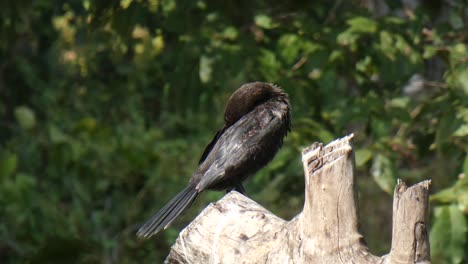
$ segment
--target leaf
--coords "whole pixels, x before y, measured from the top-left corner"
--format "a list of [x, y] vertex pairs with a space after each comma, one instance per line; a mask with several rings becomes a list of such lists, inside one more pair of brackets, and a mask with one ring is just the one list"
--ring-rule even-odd
[[18, 161], [18, 158], [16, 154], [5, 154], [7, 155], [3, 155], [2, 159], [0, 161], [0, 179], [8, 177], [16, 170]]
[[430, 232], [431, 250], [433, 259], [438, 263], [461, 263], [463, 259], [466, 245], [467, 231], [467, 224], [464, 216], [460, 209], [455, 205], [451, 205], [447, 206], [435, 207], [435, 220]]
[[441, 148], [445, 145], [450, 143], [450, 138], [454, 133], [461, 123], [456, 117], [454, 112], [453, 111], [449, 111], [445, 113], [440, 117], [439, 123], [437, 126], [436, 135], [436, 139], [435, 143], [437, 148]]
[[165, 45], [163, 36], [161, 35], [159, 35], [152, 38], [151, 42], [153, 50], [153, 54], [156, 55], [160, 54], [163, 50]]
[[339, 50], [333, 50], [330, 55], [328, 59], [328, 60], [330, 63], [334, 63], [338, 61], [343, 61], [345, 59], [344, 56], [343, 51]]
[[372, 151], [366, 148], [362, 149], [358, 149], [355, 153], [356, 159], [356, 166], [359, 167], [363, 166], [366, 163], [372, 158]]
[[213, 59], [203, 55], [200, 57], [199, 76], [202, 83], [207, 83], [211, 80], [212, 76], [212, 70], [213, 72], [212, 65], [214, 60]]
[[390, 23], [388, 24], [400, 25], [405, 23], [405, 20], [401, 18], [392, 16], [389, 16], [384, 18], [385, 22]]
[[296, 122], [303, 124], [304, 128], [304, 129], [300, 130], [300, 133], [308, 134], [309, 133], [320, 140], [322, 142], [330, 142], [334, 140], [335, 139], [335, 135], [334, 135], [324, 126], [321, 123], [308, 118], [304, 118], [299, 120]]
[[[456, 202], [463, 212], [468, 210], [468, 178], [466, 177], [466, 173], [461, 173], [458, 179], [454, 185], [448, 188], [442, 190], [430, 196], [430, 201], [432, 202], [436, 201], [442, 203], [450, 203], [455, 204]], [[465, 166], [467, 162], [465, 159]]]
[[161, 5], [163, 13], [166, 15], [167, 15], [175, 10], [177, 6], [177, 4], [175, 0], [167, 0], [163, 2], [165, 3]]
[[391, 123], [389, 121], [382, 118], [376, 117], [375, 117], [371, 119], [371, 123], [372, 133], [376, 135], [378, 137], [383, 138], [381, 137], [386, 137], [390, 135], [392, 131]]
[[120, 3], [120, 7], [121, 5], [122, 9], [127, 9], [129, 7], [133, 0], [121, 0]]
[[266, 49], [262, 49], [260, 57], [259, 56], [260, 69], [259, 69], [263, 76], [266, 80], [273, 81], [277, 80], [279, 75], [279, 71], [281, 67], [280, 63], [276, 57], [275, 53], [271, 51]]
[[234, 27], [229, 26], [228, 28], [227, 26], [223, 32], [224, 39], [225, 38], [229, 40], [233, 40], [237, 39], [238, 35], [239, 35], [238, 30]]
[[384, 30], [380, 32], [380, 43], [379, 47], [382, 53], [386, 55], [390, 60], [394, 61], [396, 58], [396, 51], [394, 45], [394, 43], [393, 34], [387, 31]]
[[262, 14], [258, 15], [256, 15], [254, 19], [256, 25], [260, 27], [265, 29], [269, 29], [273, 28], [273, 25], [272, 20], [269, 16]]
[[97, 122], [95, 118], [91, 117], [85, 117], [81, 119], [80, 119], [76, 126], [78, 130], [89, 132], [96, 130], [97, 126]]
[[354, 17], [356, 18], [349, 19], [347, 22], [348, 25], [350, 25], [350, 29], [354, 32], [367, 33], [375, 33], [377, 30], [377, 24], [375, 21], [368, 18], [362, 17]]
[[392, 195], [396, 182], [395, 169], [393, 164], [391, 160], [387, 157], [381, 154], [377, 154], [373, 159], [373, 163], [371, 169], [371, 174], [376, 182], [382, 190]]
[[436, 201], [444, 203], [451, 203], [456, 202], [457, 198], [457, 194], [458, 193], [454, 192], [453, 188], [449, 188], [442, 190], [433, 195], [431, 195], [431, 201]]
[[468, 122], [468, 108], [464, 107], [465, 108], [461, 108], [457, 109], [457, 115], [456, 113], [457, 118], [462, 120], [466, 122], [467, 124]]
[[424, 47], [424, 49], [423, 58], [426, 59], [432, 58], [435, 54], [436, 55], [438, 50], [436, 46], [432, 45], [428, 45]]
[[454, 29], [462, 29], [464, 26], [464, 22], [462, 17], [456, 12], [451, 12], [451, 14], [449, 16], [449, 21], [451, 25]]
[[398, 97], [391, 99], [388, 103], [389, 106], [391, 107], [398, 108], [407, 109], [408, 106], [410, 102], [410, 98], [406, 96], [401, 96], [403, 97]]
[[463, 174], [465, 178], [468, 177], [468, 152], [465, 157], [465, 159], [463, 163]]
[[16, 187], [20, 190], [24, 192], [25, 191], [30, 191], [36, 184], [36, 178], [29, 174], [21, 173], [19, 173], [16, 177]]
[[25, 106], [20, 106], [15, 108], [14, 113], [16, 119], [22, 128], [27, 129], [31, 129], [35, 126], [36, 122], [34, 113], [29, 107]]
[[337, 38], [337, 43], [342, 46], [351, 46], [352, 48], [352, 50], [354, 50], [353, 46], [355, 46], [359, 36], [350, 30], [347, 30], [337, 35], [336, 40]]
[[52, 125], [50, 126], [49, 127], [49, 137], [52, 143], [59, 144], [67, 142], [69, 139], [69, 137], [58, 128], [56, 126]]
[[[456, 82], [460, 88], [461, 88], [465, 95], [468, 95], [468, 68], [465, 69], [460, 72], [455, 76]], [[466, 56], [468, 56], [467, 54]]]
[[286, 34], [281, 37], [278, 41], [278, 45], [279, 53], [284, 59], [287, 63], [292, 63], [297, 57], [299, 53], [300, 47], [300, 40], [298, 36], [294, 34]]
[[374, 73], [375, 73], [375, 67], [373, 66], [372, 59], [370, 56], [366, 56], [365, 58], [361, 60], [356, 63], [356, 70], [364, 73], [370, 76]]
[[462, 124], [453, 134], [453, 136], [462, 137], [467, 136], [468, 134], [468, 124]]
[[317, 134], [317, 135], [320, 141], [325, 142], [330, 142], [334, 140], [335, 138], [333, 134], [324, 127], [322, 126], [318, 129]]

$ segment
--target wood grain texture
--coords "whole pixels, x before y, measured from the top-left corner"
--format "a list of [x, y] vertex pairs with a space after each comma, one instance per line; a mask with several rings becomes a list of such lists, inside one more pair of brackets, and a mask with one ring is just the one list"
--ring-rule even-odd
[[370, 254], [363, 238], [359, 231], [358, 210], [354, 169], [354, 157], [351, 144], [353, 134], [326, 145], [315, 143], [303, 151], [302, 156], [306, 182], [304, 210], [289, 222], [276, 216], [255, 202], [236, 192], [231, 192], [217, 202], [211, 204], [188, 226], [182, 231], [167, 258], [165, 263], [325, 263], [329, 264], [340, 263], [430, 263], [427, 216], [429, 186], [431, 181], [425, 181], [409, 188], [400, 180], [395, 189], [393, 212], [393, 234], [391, 253], [381, 257]]

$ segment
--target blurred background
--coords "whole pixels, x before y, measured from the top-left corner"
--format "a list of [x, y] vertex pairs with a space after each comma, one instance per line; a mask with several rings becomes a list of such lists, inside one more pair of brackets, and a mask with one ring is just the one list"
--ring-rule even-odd
[[207, 204], [221, 198], [225, 193], [207, 192], [167, 230], [148, 240], [135, 239], [138, 227], [185, 186], [205, 146], [223, 123], [222, 111], [231, 93], [244, 83], [258, 80], [278, 84], [289, 93], [293, 109], [293, 127], [282, 149], [271, 164], [245, 184], [250, 197], [282, 218], [291, 219], [303, 209], [304, 180], [299, 151], [316, 141], [326, 142], [354, 132], [359, 195], [361, 227], [372, 253], [382, 255], [390, 250], [392, 193], [398, 177], [410, 184], [432, 178], [430, 239], [433, 263], [466, 263], [468, 199], [468, 0], [397, 1], [373, 0], [347, 1], [248, 1], [104, 0], [40, 1], [9, 0], [0, 2], [0, 263], [161, 263], [178, 234]]

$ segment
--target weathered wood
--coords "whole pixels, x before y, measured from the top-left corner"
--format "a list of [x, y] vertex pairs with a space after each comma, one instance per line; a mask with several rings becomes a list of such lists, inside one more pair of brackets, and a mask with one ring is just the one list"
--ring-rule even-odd
[[392, 247], [390, 254], [380, 257], [370, 254], [358, 229], [358, 209], [354, 171], [354, 159], [351, 144], [353, 134], [324, 146], [317, 142], [302, 152], [306, 184], [304, 210], [290, 221], [282, 220], [248, 198], [236, 192], [231, 192], [219, 201], [211, 204], [188, 226], [181, 232], [165, 263], [352, 263], [429, 263], [430, 258], [427, 231], [427, 215], [429, 180], [408, 188], [400, 180], [395, 190]]
[[399, 180], [394, 192], [393, 219], [392, 245], [390, 255], [392, 263], [421, 263], [430, 260], [430, 249], [429, 244], [427, 216], [428, 196], [430, 181], [425, 181], [408, 188], [404, 182]]

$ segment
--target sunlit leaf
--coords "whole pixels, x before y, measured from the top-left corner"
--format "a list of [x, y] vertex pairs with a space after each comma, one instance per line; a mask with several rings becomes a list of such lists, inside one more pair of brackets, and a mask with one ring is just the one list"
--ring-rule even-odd
[[279, 52], [284, 59], [285, 59], [287, 63], [291, 63], [297, 58], [299, 51], [301, 47], [299, 44], [299, 40], [300, 40], [298, 36], [293, 34], [286, 34], [280, 38], [278, 42]]
[[36, 122], [35, 115], [34, 113], [29, 107], [25, 106], [20, 106], [15, 108], [15, 118], [22, 128], [27, 129], [31, 129], [35, 126]]
[[235, 27], [229, 26], [231, 27], [226, 27], [223, 32], [223, 35], [226, 39], [233, 40], [237, 39], [238, 35], [239, 34], [237, 29]]
[[347, 22], [349, 26], [350, 25], [351, 30], [355, 32], [366, 33], [373, 33], [377, 31], [377, 24], [374, 20], [364, 17], [356, 17], [351, 19], [350, 18]]
[[[466, 96], [468, 96], [468, 68], [464, 68], [466, 69], [459, 72], [458, 73], [456, 79], [457, 83], [462, 89]], [[468, 56], [467, 54], [465, 58], [468, 58]]]
[[160, 54], [163, 51], [164, 47], [164, 39], [162, 35], [159, 35], [152, 38], [151, 42], [153, 49], [153, 54], [156, 55]]
[[392, 194], [396, 183], [396, 178], [394, 165], [391, 160], [387, 157], [381, 154], [376, 154], [373, 158], [371, 170], [371, 173], [374, 179], [381, 189], [390, 194]]
[[451, 205], [449, 206], [443, 206], [435, 208], [435, 220], [430, 232], [431, 252], [434, 258], [445, 261], [445, 263], [452, 263], [456, 264], [461, 263], [463, 259], [467, 241], [467, 223], [463, 214], [456, 205]]
[[201, 56], [200, 58], [199, 75], [200, 79], [203, 83], [207, 83], [211, 80], [212, 76], [213, 68], [212, 70], [212, 65], [214, 61], [213, 59], [206, 56]]
[[468, 124], [462, 124], [458, 129], [457, 128], [453, 134], [455, 136], [459, 137], [463, 137], [468, 135]]
[[423, 56], [424, 59], [428, 59], [432, 57], [436, 54], [438, 50], [436, 49], [438, 48], [432, 45], [428, 45], [424, 47], [424, 51]]
[[397, 108], [401, 108], [406, 109], [408, 106], [410, 102], [410, 98], [408, 97], [396, 97], [391, 99], [388, 104], [389, 106]]
[[372, 158], [373, 152], [370, 150], [365, 148], [363, 149], [359, 149], [355, 152], [356, 162], [356, 166], [359, 167], [363, 166], [366, 163]]
[[337, 42], [339, 45], [346, 46], [351, 46], [351, 50], [353, 50], [353, 52], [356, 48], [356, 43], [359, 38], [359, 36], [353, 32], [349, 30], [343, 32], [338, 35], [337, 36]]
[[123, 9], [127, 9], [129, 7], [133, 0], [122, 0], [120, 1], [120, 5]]
[[389, 59], [394, 60], [396, 59], [396, 51], [394, 45], [394, 41], [393, 34], [385, 30], [384, 30], [380, 32], [380, 48], [381, 50]]
[[165, 14], [168, 14], [176, 9], [177, 5], [176, 1], [174, 0], [166, 0], [163, 2], [165, 3], [161, 5], [163, 10]]
[[334, 50], [330, 55], [328, 59], [330, 63], [333, 63], [337, 61], [344, 60], [344, 55], [342, 51], [340, 50]]
[[465, 156], [465, 158], [463, 164], [463, 172], [464, 176], [468, 178], [468, 152]]
[[254, 19], [255, 20], [255, 24], [260, 27], [263, 28], [267, 29], [271, 29], [273, 26], [273, 25], [271, 17], [268, 16], [263, 14], [259, 14], [261, 15], [256, 15]]
[[356, 70], [364, 73], [370, 76], [375, 72], [375, 68], [373, 65], [372, 60], [370, 56], [366, 56], [365, 58], [361, 60], [356, 63]]
[[444, 189], [430, 196], [430, 202], [436, 202], [450, 204], [448, 203], [457, 204], [462, 211], [468, 212], [468, 178], [464, 172], [459, 175], [458, 179], [453, 186]]

